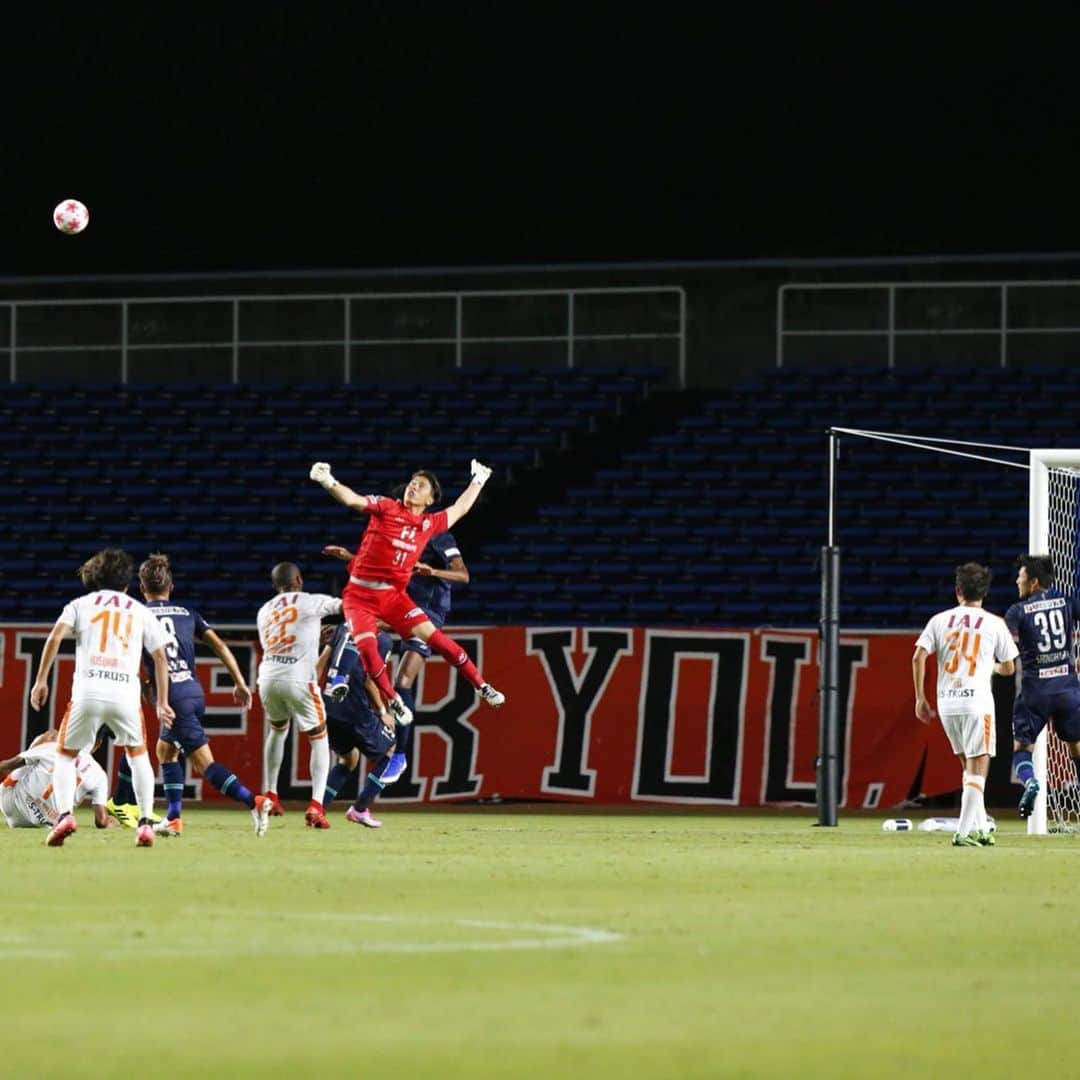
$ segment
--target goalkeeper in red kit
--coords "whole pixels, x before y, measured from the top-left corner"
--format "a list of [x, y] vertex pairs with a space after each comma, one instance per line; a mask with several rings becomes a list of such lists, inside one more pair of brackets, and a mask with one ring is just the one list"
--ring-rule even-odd
[[412, 475], [400, 499], [357, 493], [332, 477], [329, 463], [318, 462], [310, 469], [310, 478], [323, 486], [341, 505], [369, 514], [370, 520], [357, 551], [348, 565], [349, 581], [343, 592], [343, 611], [365, 671], [377, 685], [398, 725], [411, 723], [412, 715], [393, 687], [377, 645], [377, 621], [381, 620], [404, 640], [417, 636], [471, 682], [483, 700], [496, 708], [504, 703], [505, 695], [488, 684], [461, 646], [436, 627], [405, 590], [422, 551], [433, 537], [448, 530], [471, 509], [492, 471], [474, 459], [471, 463], [471, 480], [457, 500], [444, 510], [429, 512], [428, 508], [442, 499], [438, 479], [426, 469]]

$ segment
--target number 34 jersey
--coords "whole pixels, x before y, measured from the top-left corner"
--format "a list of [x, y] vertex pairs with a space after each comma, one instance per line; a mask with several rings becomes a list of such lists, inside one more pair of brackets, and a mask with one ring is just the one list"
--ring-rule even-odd
[[994, 706], [991, 684], [994, 664], [1016, 658], [1018, 652], [1005, 621], [1000, 617], [977, 607], [961, 605], [934, 615], [915, 644], [936, 657], [938, 666], [937, 701], [939, 715], [964, 713], [993, 714]]
[[263, 655], [258, 674], [259, 685], [279, 679], [302, 683], [313, 682], [319, 651], [320, 626], [322, 617], [340, 613], [342, 600], [326, 595], [301, 592], [285, 592], [262, 605], [257, 616], [257, 626]]
[[1019, 647], [1023, 671], [1024, 696], [1028, 697], [1032, 692], [1056, 693], [1078, 685], [1073, 660], [1073, 643], [1075, 628], [1080, 617], [1080, 601], [1075, 597], [1067, 597], [1058, 589], [1050, 588], [1036, 592], [1012, 605], [1006, 613], [1005, 620]]

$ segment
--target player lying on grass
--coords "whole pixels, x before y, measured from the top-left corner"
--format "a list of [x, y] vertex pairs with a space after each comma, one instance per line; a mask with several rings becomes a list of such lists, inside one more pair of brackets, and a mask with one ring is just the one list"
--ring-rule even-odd
[[471, 480], [459, 497], [445, 510], [429, 512], [429, 508], [442, 497], [436, 476], [426, 470], [416, 471], [409, 481], [400, 500], [374, 495], [361, 495], [334, 479], [328, 463], [318, 462], [310, 469], [310, 476], [343, 505], [370, 516], [358, 550], [349, 565], [349, 581], [343, 593], [343, 610], [364, 669], [376, 684], [397, 724], [411, 723], [411, 712], [391, 684], [375, 638], [380, 619], [404, 640], [417, 636], [459, 671], [489, 705], [502, 706], [506, 696], [486, 682], [463, 648], [436, 626], [405, 590], [422, 551], [433, 538], [448, 530], [472, 508], [492, 470], [473, 459]]
[[[54, 797], [53, 771], [57, 750], [58, 730], [50, 729], [33, 740], [28, 748], [16, 756], [0, 762], [0, 808], [9, 828], [39, 827], [52, 828], [59, 816]], [[118, 827], [107, 811], [108, 779], [104, 771], [89, 753], [80, 751], [74, 758], [76, 777], [74, 805], [80, 807], [88, 798], [93, 808], [94, 822], [97, 828]]]
[[159, 724], [167, 727], [175, 717], [168, 703], [169, 682], [165, 631], [147, 608], [127, 594], [134, 566], [131, 556], [117, 548], [99, 551], [80, 568], [79, 575], [88, 592], [66, 605], [47, 638], [30, 696], [32, 708], [41, 711], [50, 694], [50, 674], [63, 639], [74, 634], [77, 646], [71, 698], [59, 728], [53, 777], [54, 795], [58, 817], [45, 842], [50, 846], [59, 846], [78, 829], [72, 812], [77, 781], [74, 758], [96, 744], [99, 729], [105, 724], [114, 731], [116, 745], [124, 747], [131, 769], [139, 816], [136, 846], [151, 847], [155, 838], [150, 820], [154, 795], [154, 774], [148, 759], [140, 697], [139, 671], [143, 649], [152, 657], [158, 703], [156, 707]]
[[[319, 672], [330, 670], [340, 681], [335, 685], [349, 687], [349, 692], [335, 700], [324, 690], [329, 743], [338, 756], [338, 763], [330, 770], [324, 802], [326, 808], [358, 767], [361, 753], [372, 761], [372, 766], [357, 797], [346, 813], [347, 821], [378, 829], [382, 823], [371, 815], [370, 805], [381, 792], [400, 777], [406, 766], [405, 755], [394, 752], [402, 731], [410, 730], [411, 725], [396, 729], [385, 710], [378, 691], [369, 679], [358, 686], [349, 686], [364, 674], [346, 625], [339, 626], [320, 656]], [[392, 640], [387, 633], [378, 632], [378, 650], [385, 663], [392, 649]]]

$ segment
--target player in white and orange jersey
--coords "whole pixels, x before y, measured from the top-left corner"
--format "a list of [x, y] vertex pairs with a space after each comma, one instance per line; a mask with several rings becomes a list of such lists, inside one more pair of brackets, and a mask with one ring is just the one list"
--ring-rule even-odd
[[[0, 762], [0, 808], [9, 828], [42, 827], [50, 828], [56, 823], [57, 813], [53, 795], [53, 773], [57, 748], [58, 730], [50, 729], [33, 740], [29, 747], [14, 757]], [[74, 759], [77, 780], [74, 798], [75, 807], [89, 799], [93, 809], [95, 827], [100, 828], [119, 827], [106, 808], [108, 797], [108, 779], [105, 772], [89, 753], [79, 752]]]
[[309, 738], [312, 796], [304, 817], [308, 827], [326, 829], [330, 827], [322, 804], [330, 762], [326, 728], [326, 717], [316, 673], [320, 647], [321, 618], [341, 612], [342, 600], [327, 595], [304, 593], [302, 576], [296, 564], [285, 562], [274, 567], [271, 577], [277, 596], [263, 605], [257, 616], [257, 626], [263, 655], [258, 672], [258, 689], [270, 727], [265, 741], [264, 760], [267, 789], [265, 794], [280, 809], [277, 786], [290, 719], [296, 718], [298, 728]]
[[996, 753], [995, 710], [991, 684], [992, 675], [1012, 675], [1018, 650], [1004, 619], [982, 609], [989, 588], [992, 575], [987, 567], [971, 562], [956, 567], [955, 590], [957, 605], [933, 616], [918, 639], [912, 661], [916, 714], [922, 723], [929, 723], [935, 713], [925, 695], [925, 670], [927, 655], [936, 654], [938, 663], [937, 711], [954, 752], [964, 761], [962, 802], [958, 829], [952, 841], [955, 846], [989, 846], [995, 842], [986, 817], [984, 794], [991, 759]]
[[46, 641], [30, 699], [34, 710], [42, 709], [50, 692], [49, 677], [62, 640], [74, 634], [76, 641], [76, 660], [71, 699], [59, 729], [53, 776], [54, 796], [58, 817], [45, 842], [50, 846], [60, 846], [77, 828], [72, 812], [77, 781], [74, 757], [95, 745], [99, 728], [106, 723], [114, 732], [116, 745], [126, 749], [139, 810], [136, 846], [151, 847], [155, 839], [150, 820], [154, 794], [154, 775], [147, 756], [145, 728], [140, 701], [139, 670], [143, 648], [152, 656], [157, 692], [157, 717], [166, 728], [175, 715], [168, 703], [169, 674], [166, 653], [167, 635], [149, 609], [127, 594], [134, 567], [132, 557], [118, 549], [104, 549], [85, 562], [78, 573], [88, 592], [65, 606]]

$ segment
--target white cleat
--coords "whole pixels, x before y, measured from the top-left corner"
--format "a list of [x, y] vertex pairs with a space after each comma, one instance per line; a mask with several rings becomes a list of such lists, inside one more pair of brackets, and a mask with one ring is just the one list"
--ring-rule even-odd
[[478, 692], [481, 698], [489, 705], [496, 708], [504, 704], [506, 697], [503, 693], [497, 690], [488, 683], [485, 683], [480, 686]]
[[257, 837], [263, 837], [267, 833], [271, 810], [273, 806], [273, 802], [269, 796], [257, 795], [255, 799], [255, 807], [251, 810], [254, 826], [254, 832]]
[[409, 708], [403, 702], [400, 697], [393, 697], [388, 700], [387, 707], [392, 716], [393, 716], [397, 725], [406, 726], [413, 722], [413, 715]]

